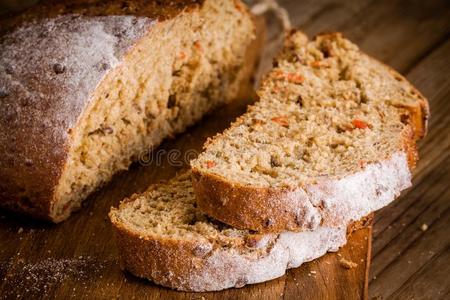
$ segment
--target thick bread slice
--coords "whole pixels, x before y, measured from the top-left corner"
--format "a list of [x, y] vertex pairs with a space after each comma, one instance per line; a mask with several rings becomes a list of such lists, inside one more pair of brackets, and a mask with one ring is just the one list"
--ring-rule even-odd
[[287, 269], [297, 267], [303, 263], [324, 255], [327, 251], [335, 251], [346, 242], [346, 228], [329, 228], [321, 227], [312, 232], [301, 232], [297, 233], [287, 232], [279, 234], [255, 234], [245, 230], [238, 230], [216, 221], [210, 219], [197, 209], [189, 172], [185, 173], [167, 183], [153, 186], [146, 192], [121, 203], [120, 208], [111, 210], [110, 217], [114, 227], [123, 267], [136, 276], [149, 279], [158, 284], [183, 291], [215, 291], [233, 287], [241, 287], [247, 284], [258, 283], [282, 276]]
[[0, 56], [0, 204], [35, 216], [58, 222], [68, 217], [90, 193], [109, 180], [116, 172], [126, 169], [131, 162], [157, 145], [164, 139], [182, 131], [213, 108], [234, 98], [240, 86], [249, 79], [248, 62], [244, 62], [244, 55], [254, 36], [252, 17], [239, 0], [178, 0], [174, 1], [112, 0], [54, 1], [50, 0], [40, 4], [21, 15], [1, 21]]
[[268, 232], [313, 230], [321, 226], [342, 226], [352, 220], [356, 220], [388, 204], [411, 184], [411, 171], [417, 159], [416, 141], [425, 134], [428, 115], [428, 102], [405, 79], [389, 68], [363, 53], [353, 44], [338, 34], [319, 35], [311, 42], [301, 32], [292, 32], [283, 51], [275, 63], [274, 70], [268, 75], [259, 91], [260, 100], [224, 132], [211, 139], [206, 143], [204, 152], [192, 163], [194, 187], [200, 209], [210, 216], [236, 228]]

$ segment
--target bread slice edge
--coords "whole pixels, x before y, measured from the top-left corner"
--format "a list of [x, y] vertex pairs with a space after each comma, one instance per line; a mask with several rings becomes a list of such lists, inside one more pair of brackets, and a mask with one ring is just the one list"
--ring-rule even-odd
[[[324, 255], [328, 252], [335, 252], [347, 242], [347, 228], [329, 228], [323, 227], [311, 232], [286, 232], [279, 234], [272, 246], [262, 255], [256, 258], [239, 252], [232, 248], [220, 248], [212, 250], [210, 255], [202, 257], [194, 250], [201, 245], [193, 241], [182, 241], [153, 236], [141, 236], [129, 229], [116, 218], [113, 210], [110, 214], [120, 255], [121, 268], [138, 277], [148, 279], [159, 285], [182, 291], [201, 292], [222, 290], [233, 287], [237, 288], [274, 279], [283, 276], [288, 269], [297, 267], [306, 262], [311, 261]], [[361, 228], [360, 225], [353, 228]], [[348, 230], [352, 230], [352, 225]]]
[[361, 171], [344, 178], [322, 178], [317, 183], [293, 188], [271, 188], [241, 185], [238, 181], [231, 182], [213, 174], [206, 174], [194, 168], [192, 172], [193, 185], [199, 208], [205, 213], [222, 222], [239, 229], [249, 229], [264, 233], [272, 232], [314, 230], [321, 226], [340, 227], [357, 220], [389, 204], [399, 196], [401, 191], [411, 186], [411, 173], [410, 166], [415, 164], [417, 157], [417, 152], [411, 128], [405, 134], [403, 149], [401, 149], [390, 158], [368, 165]]

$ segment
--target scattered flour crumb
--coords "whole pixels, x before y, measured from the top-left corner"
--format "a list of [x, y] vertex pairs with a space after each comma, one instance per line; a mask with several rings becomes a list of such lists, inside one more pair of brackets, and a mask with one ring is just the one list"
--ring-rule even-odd
[[351, 269], [356, 267], [358, 266], [357, 263], [354, 262], [346, 259], [345, 258], [341, 258], [339, 261], [342, 266], [347, 269]]
[[428, 225], [425, 223], [421, 225], [420, 229], [425, 232], [426, 231], [428, 230]]
[[78, 285], [84, 287], [87, 292], [89, 280], [92, 276], [98, 276], [100, 272], [106, 268], [106, 262], [100, 262], [96, 261], [89, 256], [82, 257], [80, 258], [48, 258], [32, 263], [26, 263], [23, 261], [18, 261], [21, 265], [17, 273], [6, 276], [3, 280], [7, 286], [14, 286], [14, 289], [7, 291], [5, 297], [10, 298], [18, 297], [17, 291], [24, 292], [31, 297], [36, 297], [48, 294], [54, 287], [60, 284], [67, 279], [78, 282]]

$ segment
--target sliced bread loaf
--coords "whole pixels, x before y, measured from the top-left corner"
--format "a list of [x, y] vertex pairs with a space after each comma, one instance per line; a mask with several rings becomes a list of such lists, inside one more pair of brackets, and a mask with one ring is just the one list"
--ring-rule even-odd
[[342, 226], [388, 204], [411, 184], [411, 171], [417, 159], [416, 140], [424, 136], [428, 114], [427, 101], [401, 76], [386, 66], [364, 54], [353, 44], [338, 34], [319, 35], [311, 42], [301, 32], [293, 32], [287, 40], [286, 46], [259, 91], [260, 100], [224, 132], [211, 139], [206, 143], [204, 152], [192, 163], [194, 189], [198, 199], [199, 208], [208, 215], [236, 228], [268, 232], [313, 230], [321, 226]]
[[158, 284], [183, 291], [215, 291], [233, 287], [241, 287], [247, 284], [258, 283], [282, 276], [288, 268], [293, 268], [323, 255], [328, 251], [335, 251], [346, 242], [346, 228], [329, 228], [321, 227], [313, 232], [270, 234], [256, 234], [247, 230], [238, 230], [211, 219], [199, 211], [196, 205], [190, 175], [186, 173], [177, 177], [166, 184], [155, 185], [145, 192], [121, 203], [120, 208], [111, 210], [110, 217], [114, 227], [123, 267], [136, 276], [149, 279]]
[[92, 192], [111, 178], [114, 173], [124, 169], [144, 151], [159, 144], [164, 138], [180, 132], [218, 105], [234, 98], [240, 85], [248, 79], [247, 61], [244, 68], [244, 55], [254, 36], [254, 28], [251, 16], [239, 0], [159, 1], [128, 0], [88, 1], [71, 1], [44, 1], [22, 14], [9, 19], [0, 20], [0, 138], [0, 204], [36, 216], [57, 222], [65, 219]]

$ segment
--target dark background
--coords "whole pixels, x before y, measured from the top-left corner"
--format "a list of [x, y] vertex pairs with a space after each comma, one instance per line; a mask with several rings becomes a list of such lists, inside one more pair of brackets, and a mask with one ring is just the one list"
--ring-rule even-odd
[[[369, 294], [371, 298], [414, 299], [450, 299], [450, 192], [449, 188], [450, 176], [450, 1], [441, 0], [421, 1], [371, 1], [283, 0], [279, 3], [288, 10], [293, 25], [312, 35], [324, 31], [341, 31], [364, 50], [378, 59], [392, 66], [407, 77], [430, 101], [431, 113], [429, 134], [420, 145], [420, 160], [414, 174], [414, 185], [391, 205], [376, 213], [373, 235], [372, 264], [370, 278]], [[0, 5], [0, 14], [17, 7], [17, 3], [33, 2], [25, 1], [1, 0]], [[22, 223], [7, 219], [0, 227], [9, 227], [19, 231]]]

